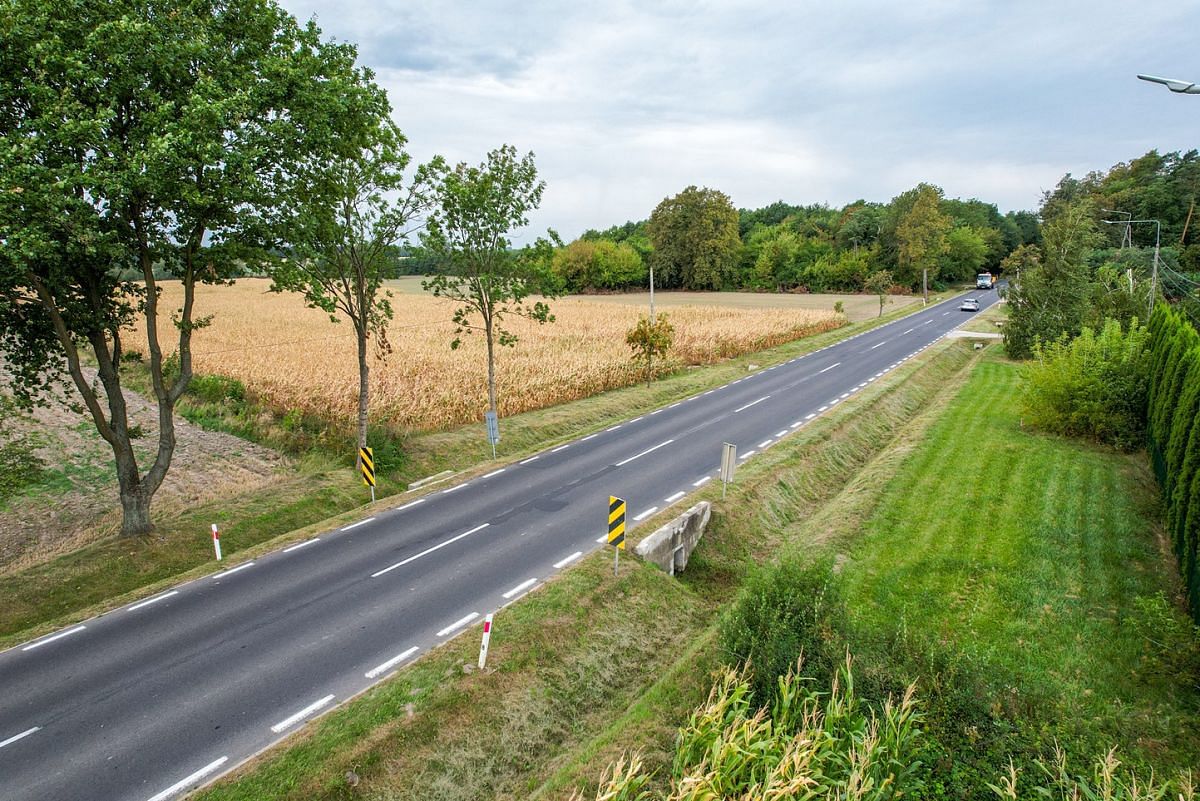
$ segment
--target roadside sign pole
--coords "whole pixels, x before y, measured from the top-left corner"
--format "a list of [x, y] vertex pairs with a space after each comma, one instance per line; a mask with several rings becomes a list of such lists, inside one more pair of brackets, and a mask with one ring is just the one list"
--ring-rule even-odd
[[218, 526], [214, 523], [211, 527], [216, 561], [222, 561], [222, 555], [220, 543]]
[[485, 414], [485, 420], [487, 431], [488, 439], [492, 449], [493, 459], [496, 459], [496, 446], [500, 440], [497, 412], [488, 410]]
[[370, 487], [371, 497], [372, 504], [376, 501], [375, 492], [375, 487], [376, 483], [375, 474], [375, 465], [373, 457], [373, 449], [369, 447], [359, 447], [359, 465], [364, 484]]
[[614, 577], [618, 576], [619, 562], [619, 552], [625, 548], [625, 522], [627, 505], [625, 500], [614, 496], [609, 496], [608, 530], [608, 544], [614, 547]]
[[720, 472], [720, 476], [722, 481], [722, 499], [725, 498], [728, 484], [733, 481], [736, 464], [736, 445], [729, 443], [723, 443]]

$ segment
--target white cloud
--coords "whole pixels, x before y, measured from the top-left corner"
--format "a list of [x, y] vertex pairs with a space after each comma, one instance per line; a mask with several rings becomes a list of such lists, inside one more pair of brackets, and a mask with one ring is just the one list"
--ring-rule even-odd
[[525, 3], [344, 2], [285, 0], [285, 6], [302, 18], [315, 14], [327, 34], [359, 43], [362, 61], [378, 71], [417, 159], [440, 153], [453, 160], [480, 161], [487, 150], [506, 142], [535, 152], [548, 190], [534, 224], [558, 228], [564, 236], [645, 217], [662, 198], [692, 183], [721, 189], [741, 207], [776, 201], [842, 204], [861, 197], [882, 202], [923, 180], [942, 185], [950, 196], [978, 197], [1006, 208], [1031, 208], [1062, 173], [1102, 169], [1156, 147], [1167, 150], [1191, 148], [1200, 98], [1180, 97], [1134, 80], [1136, 71], [1200, 77], [1192, 46], [1200, 11], [1184, 3], [1063, 0], [859, 2], [756, 2], [559, 4], [536, 0]]

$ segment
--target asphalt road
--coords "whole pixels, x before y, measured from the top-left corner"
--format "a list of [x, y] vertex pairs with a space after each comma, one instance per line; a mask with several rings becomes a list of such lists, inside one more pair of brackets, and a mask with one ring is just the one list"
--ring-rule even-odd
[[[723, 442], [733, 442], [744, 461], [870, 384], [975, 315], [958, 310], [958, 297], [863, 334], [461, 483], [450, 484], [370, 518], [187, 584], [0, 653], [0, 800], [20, 801], [165, 801], [213, 779], [468, 627], [478, 634], [483, 615], [518, 597], [603, 545], [609, 494], [627, 498], [630, 528], [659, 510], [688, 503], [688, 495], [715, 477]], [[997, 300], [995, 291], [975, 291], [983, 309]]]

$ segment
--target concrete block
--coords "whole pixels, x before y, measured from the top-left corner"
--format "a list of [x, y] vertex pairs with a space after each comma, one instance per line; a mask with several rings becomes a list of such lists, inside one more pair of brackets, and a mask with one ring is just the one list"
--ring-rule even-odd
[[634, 551], [637, 556], [658, 566], [670, 575], [683, 571], [692, 552], [700, 540], [711, 517], [711, 506], [709, 502], [701, 501], [645, 538], [635, 546]]

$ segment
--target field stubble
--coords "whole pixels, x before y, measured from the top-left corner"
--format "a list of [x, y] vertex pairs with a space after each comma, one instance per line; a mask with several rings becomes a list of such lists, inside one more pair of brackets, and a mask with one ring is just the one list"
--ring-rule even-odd
[[[197, 313], [212, 316], [211, 325], [196, 331], [193, 342], [195, 372], [235, 377], [265, 404], [283, 412], [293, 411], [349, 426], [356, 415], [358, 381], [354, 336], [346, 320], [334, 325], [323, 311], [306, 308], [296, 294], [271, 294], [266, 279], [248, 279], [231, 286], [205, 286], [197, 288]], [[486, 407], [486, 349], [482, 333], [464, 336], [460, 349], [451, 351], [453, 304], [424, 294], [396, 294], [391, 301], [396, 312], [387, 337], [394, 351], [383, 361], [371, 359], [371, 405], [373, 418], [407, 430], [433, 430], [481, 420]], [[570, 401], [639, 382], [644, 378], [643, 366], [633, 363], [624, 336], [644, 310], [639, 307], [564, 298], [551, 304], [557, 322], [542, 326], [516, 317], [504, 322], [520, 339], [515, 348], [497, 348], [497, 387], [502, 417]], [[708, 364], [839, 327], [846, 319], [831, 312], [799, 309], [739, 309], [682, 305], [668, 312], [677, 333], [668, 366]], [[182, 301], [179, 284], [163, 283], [163, 328], [170, 331], [168, 316]], [[130, 349], [144, 348], [144, 332], [139, 326], [129, 340]]]

